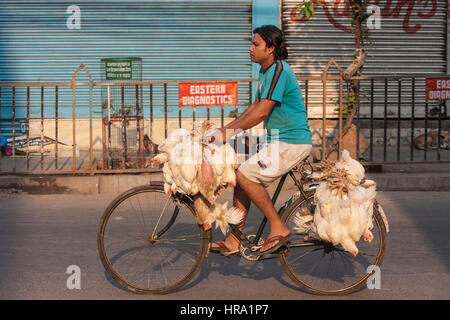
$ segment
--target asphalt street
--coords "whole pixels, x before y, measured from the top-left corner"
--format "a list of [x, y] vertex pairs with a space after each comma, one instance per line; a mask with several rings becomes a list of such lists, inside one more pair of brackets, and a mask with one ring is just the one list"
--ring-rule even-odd
[[[3, 190], [0, 196], [0, 299], [126, 299], [175, 299], [191, 300], [202, 299], [300, 300], [339, 299], [450, 299], [450, 211], [450, 192], [379, 192], [377, 198], [384, 208], [390, 223], [386, 255], [381, 268], [381, 289], [365, 289], [344, 297], [320, 297], [302, 291], [286, 276], [277, 259], [255, 262], [212, 255], [205, 262], [196, 278], [179, 291], [164, 296], [137, 295], [121, 288], [106, 273], [97, 254], [96, 235], [99, 220], [104, 210], [116, 195], [81, 195], [75, 194], [31, 195]], [[67, 284], [69, 266], [77, 266], [81, 272], [80, 288], [68, 289]], [[259, 220], [261, 215], [253, 205], [247, 225], [250, 231]], [[224, 237], [215, 229], [214, 240], [219, 240]], [[231, 192], [223, 194], [222, 200], [230, 200]], [[289, 195], [285, 192], [279, 200], [285, 200]]]

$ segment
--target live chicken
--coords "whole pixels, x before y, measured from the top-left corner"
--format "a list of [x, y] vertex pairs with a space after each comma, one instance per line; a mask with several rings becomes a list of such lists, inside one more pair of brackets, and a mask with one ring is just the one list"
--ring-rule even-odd
[[212, 124], [208, 121], [195, 123], [192, 132], [185, 129], [178, 129], [171, 133], [158, 147], [159, 154], [152, 158], [152, 164], [163, 165], [164, 187], [166, 194], [177, 193], [182, 193], [192, 197], [196, 211], [196, 217], [197, 223], [204, 226], [205, 230], [210, 229], [213, 222], [225, 234], [228, 229], [228, 224], [239, 224], [243, 216], [243, 212], [235, 207], [227, 208], [227, 204], [217, 204], [216, 199], [226, 187], [234, 187], [236, 183], [235, 171], [238, 167], [236, 154], [233, 148], [226, 144], [221, 146], [207, 143], [204, 137], [212, 132]]
[[320, 174], [313, 175], [321, 181], [316, 190], [315, 196], [316, 208], [314, 213], [303, 211], [298, 213], [294, 220], [296, 232], [309, 233], [306, 237], [315, 236], [336, 246], [341, 245], [343, 249], [357, 256], [359, 251], [356, 244], [362, 238], [370, 243], [374, 238], [372, 233], [373, 225], [373, 209], [376, 193], [376, 185], [375, 181], [364, 179], [365, 173], [364, 167], [357, 161], [351, 158], [347, 150], [344, 150], [340, 161], [336, 162], [325, 160], [318, 167], [322, 169]]

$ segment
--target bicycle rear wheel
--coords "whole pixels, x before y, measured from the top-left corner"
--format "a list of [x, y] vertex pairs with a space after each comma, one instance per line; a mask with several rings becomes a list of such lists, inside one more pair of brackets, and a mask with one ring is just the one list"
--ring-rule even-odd
[[306, 209], [314, 213], [315, 206], [314, 201], [314, 191], [307, 193], [306, 198], [301, 197], [296, 200], [288, 207], [283, 215], [282, 219], [291, 231], [292, 237], [285, 250], [279, 252], [279, 257], [282, 267], [293, 282], [306, 291], [319, 295], [343, 295], [351, 293], [366, 285], [368, 279], [382, 263], [385, 251], [386, 241], [386, 228], [376, 205], [374, 205], [373, 220], [373, 227], [372, 231], [374, 238], [371, 242], [361, 241], [357, 243], [359, 254], [355, 257], [350, 253], [344, 250], [340, 245], [334, 246], [330, 243], [315, 238], [305, 239], [306, 234], [293, 231], [295, 215]]
[[[165, 294], [178, 289], [190, 281], [198, 272], [206, 254], [210, 240], [210, 232], [205, 232], [196, 222], [193, 207], [188, 203], [176, 201], [164, 193], [163, 185], [158, 183], [134, 188], [121, 194], [109, 205], [101, 219], [97, 236], [98, 251], [102, 262], [108, 274], [123, 287], [136, 293], [153, 294]], [[166, 208], [161, 217], [164, 207]]]

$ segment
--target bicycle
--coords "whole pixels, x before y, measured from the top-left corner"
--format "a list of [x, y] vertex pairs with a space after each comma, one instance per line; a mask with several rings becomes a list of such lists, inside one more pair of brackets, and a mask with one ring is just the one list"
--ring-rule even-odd
[[[107, 207], [100, 221], [97, 236], [97, 241], [100, 258], [108, 274], [124, 288], [136, 293], [149, 294], [166, 294], [179, 289], [194, 278], [208, 254], [212, 242], [211, 229], [206, 230], [195, 222], [195, 212], [192, 200], [189, 196], [178, 193], [168, 196], [164, 193], [163, 182], [152, 182], [148, 185], [136, 187], [121, 194]], [[313, 213], [315, 208], [314, 195], [318, 182], [308, 182], [308, 178], [312, 172], [312, 165], [304, 161], [282, 176], [272, 197], [272, 202], [275, 204], [287, 177], [290, 176], [299, 190], [279, 208], [278, 213], [291, 231], [292, 236], [289, 242], [276, 253], [285, 272], [299, 288], [318, 295], [345, 295], [360, 289], [366, 284], [367, 280], [375, 271], [368, 273], [368, 266], [381, 266], [386, 248], [386, 228], [375, 199], [374, 206], [372, 232], [375, 238], [370, 242], [358, 241], [359, 254], [355, 257], [339, 246], [314, 238], [309, 238], [304, 234], [293, 231], [295, 215], [304, 210], [309, 210]], [[265, 258], [257, 254], [264, 241], [262, 234], [267, 221], [264, 217], [256, 233], [243, 234], [236, 225], [230, 225], [231, 230], [240, 240], [240, 256], [253, 262]], [[295, 175], [296, 171], [301, 175], [299, 180]]]

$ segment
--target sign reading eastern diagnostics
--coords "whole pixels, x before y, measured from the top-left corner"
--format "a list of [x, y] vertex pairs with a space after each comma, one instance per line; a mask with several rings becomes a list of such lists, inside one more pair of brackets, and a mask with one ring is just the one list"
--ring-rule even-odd
[[210, 83], [179, 83], [179, 106], [182, 107], [209, 106], [237, 105], [238, 82], [212, 82]]
[[427, 78], [426, 81], [426, 100], [436, 100], [440, 101], [445, 100], [450, 100], [450, 77], [445, 77], [447, 78], [441, 77], [443, 78]]

